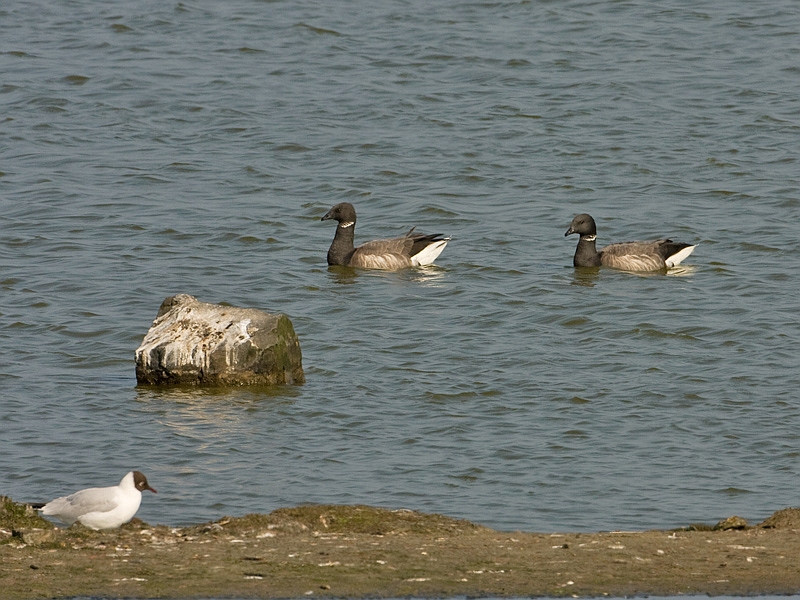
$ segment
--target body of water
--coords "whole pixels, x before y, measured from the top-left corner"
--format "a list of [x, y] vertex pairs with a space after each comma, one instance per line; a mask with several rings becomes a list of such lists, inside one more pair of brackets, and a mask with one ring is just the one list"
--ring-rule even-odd
[[[792, 0], [762, 2], [422, 1], [331, 2], [240, 0], [221, 2], [9, 2], [0, 9], [0, 493], [22, 500], [43, 500], [88, 486], [116, 484], [129, 469], [140, 468], [160, 493], [145, 496], [139, 516], [148, 522], [181, 525], [306, 503], [359, 503], [442, 513], [499, 528], [539, 531], [667, 528], [739, 515], [755, 523], [780, 508], [797, 504], [800, 435], [798, 294], [800, 279], [800, 13]], [[133, 356], [164, 298], [175, 293], [289, 314], [300, 339], [307, 379], [303, 386], [261, 390], [160, 390], [136, 388]], [[400, 234], [412, 226], [453, 237], [434, 268], [390, 273], [328, 269], [324, 259], [335, 227], [319, 218], [338, 201], [352, 201], [358, 212], [357, 242]], [[573, 215], [588, 211], [598, 221], [599, 243], [666, 236], [700, 245], [680, 270], [649, 276], [572, 269], [576, 237], [563, 237]]]

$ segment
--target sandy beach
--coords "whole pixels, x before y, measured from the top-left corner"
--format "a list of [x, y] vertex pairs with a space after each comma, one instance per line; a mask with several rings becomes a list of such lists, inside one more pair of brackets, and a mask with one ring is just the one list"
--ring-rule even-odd
[[40, 518], [29, 506], [3, 498], [0, 507], [0, 581], [7, 600], [85, 596], [99, 597], [174, 598], [398, 597], [503, 596], [612, 596], [689, 594], [740, 595], [797, 593], [800, 589], [800, 569], [796, 560], [800, 546], [800, 509], [782, 509], [760, 524], [748, 527], [741, 519], [726, 519], [715, 526], [691, 525], [671, 531], [552, 533], [498, 532], [466, 521], [405, 510], [386, 510], [363, 506], [306, 506], [216, 521], [192, 527], [151, 526], [137, 519], [115, 531], [95, 532], [78, 525], [63, 530]]

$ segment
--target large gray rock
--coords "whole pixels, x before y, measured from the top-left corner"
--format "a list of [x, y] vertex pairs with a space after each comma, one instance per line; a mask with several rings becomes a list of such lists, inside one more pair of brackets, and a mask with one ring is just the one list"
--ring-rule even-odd
[[136, 375], [138, 384], [163, 385], [205, 385], [214, 386], [300, 384], [304, 382], [300, 345], [289, 318], [282, 314], [270, 314], [257, 309], [232, 307], [202, 302], [187, 294], [178, 294], [164, 300], [152, 325], [136, 353]]

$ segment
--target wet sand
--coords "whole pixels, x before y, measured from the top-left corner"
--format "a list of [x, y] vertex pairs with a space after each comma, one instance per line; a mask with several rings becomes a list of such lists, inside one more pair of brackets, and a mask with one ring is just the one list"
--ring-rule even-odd
[[800, 509], [783, 509], [753, 528], [733, 518], [716, 529], [701, 524], [670, 531], [574, 533], [546, 534], [496, 531], [461, 520], [403, 510], [385, 510], [362, 506], [305, 506], [181, 528], [152, 526], [137, 520], [111, 532], [95, 532], [79, 526], [55, 528], [27, 506], [0, 499], [0, 596], [9, 600], [85, 596], [99, 597], [176, 598], [228, 597], [232, 598], [466, 596], [612, 596], [692, 594], [731, 595], [800, 593]]

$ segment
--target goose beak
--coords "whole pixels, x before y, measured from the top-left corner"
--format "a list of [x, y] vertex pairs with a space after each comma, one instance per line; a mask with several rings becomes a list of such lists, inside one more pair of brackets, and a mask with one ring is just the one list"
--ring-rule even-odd
[[571, 226], [570, 227], [566, 232], [564, 235], [565, 235], [565, 237], [572, 234], [576, 233]]
[[320, 220], [322, 221], [327, 220], [329, 220], [333, 218], [332, 214], [333, 210], [331, 209], [323, 216], [322, 216]]

